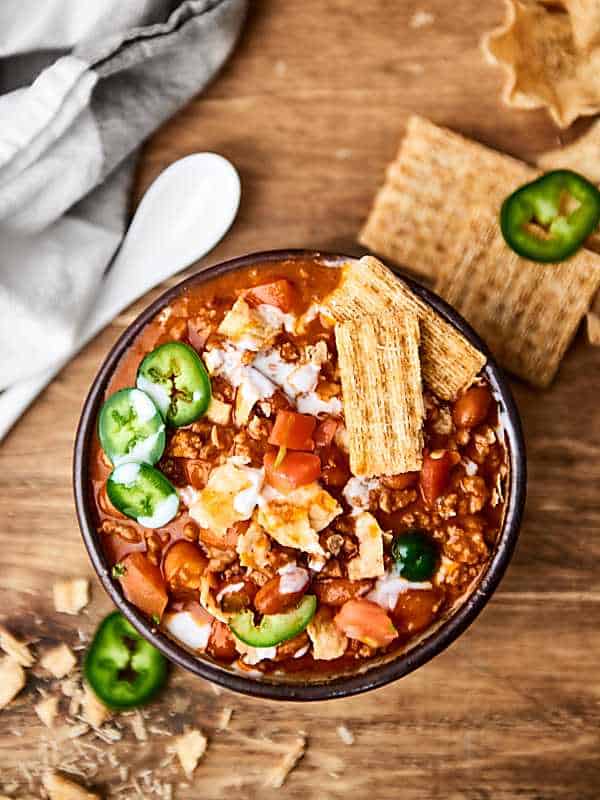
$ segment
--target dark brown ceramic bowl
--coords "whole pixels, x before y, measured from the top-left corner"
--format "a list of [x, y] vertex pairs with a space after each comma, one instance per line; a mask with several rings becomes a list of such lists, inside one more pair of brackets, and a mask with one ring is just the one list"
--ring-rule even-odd
[[526, 458], [519, 415], [506, 378], [481, 340], [460, 315], [433, 293], [404, 276], [416, 294], [437, 311], [489, 358], [484, 372], [500, 405], [510, 468], [504, 520], [491, 560], [465, 600], [432, 628], [425, 632], [419, 641], [393, 655], [361, 666], [360, 671], [327, 678], [320, 677], [272, 676], [260, 678], [238, 672], [205, 658], [199, 658], [153, 627], [147, 618], [125, 599], [117, 581], [113, 580], [94, 525], [92, 504], [88, 487], [88, 465], [90, 444], [107, 385], [120, 359], [146, 324], [185, 288], [252, 264], [285, 259], [323, 258], [330, 262], [349, 260], [346, 256], [299, 250], [280, 250], [249, 255], [216, 265], [192, 276], [165, 292], [128, 327], [111, 350], [94, 380], [83, 409], [76, 437], [74, 456], [74, 486], [77, 514], [84, 541], [95, 569], [104, 587], [120, 610], [143, 636], [157, 647], [167, 658], [195, 674], [222, 686], [248, 695], [290, 701], [322, 700], [349, 696], [382, 686], [411, 672], [439, 653], [457, 638], [477, 616], [493, 594], [511, 558], [519, 533], [526, 492]]

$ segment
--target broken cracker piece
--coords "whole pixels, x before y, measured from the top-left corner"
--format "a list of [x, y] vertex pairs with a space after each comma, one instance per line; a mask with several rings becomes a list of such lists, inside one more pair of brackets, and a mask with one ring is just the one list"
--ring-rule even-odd
[[371, 477], [384, 474], [389, 475], [419, 470], [422, 463], [423, 437], [422, 428], [424, 413], [419, 356], [419, 327], [416, 315], [405, 311], [404, 315], [381, 313], [377, 316], [360, 316], [337, 325], [335, 331], [344, 403], [346, 425], [350, 439], [350, 465], [354, 475]]
[[357, 580], [379, 577], [385, 574], [383, 551], [383, 532], [374, 516], [368, 512], [361, 512], [355, 519], [355, 534], [359, 544], [359, 552], [356, 557], [348, 561], [347, 565], [348, 579]]
[[312, 655], [315, 660], [332, 660], [343, 656], [348, 646], [348, 639], [333, 622], [333, 613], [331, 609], [325, 606], [321, 606], [316, 613], [307, 627], [307, 633], [313, 645]]
[[344, 744], [349, 745], [354, 744], [354, 735], [347, 726], [343, 725], [339, 725], [336, 729], [338, 736]]
[[53, 586], [53, 597], [55, 610], [60, 613], [76, 615], [89, 603], [89, 581], [84, 578], [71, 578], [55, 582]]
[[435, 289], [464, 316], [483, 337], [500, 363], [507, 369], [536, 386], [547, 387], [554, 377], [564, 353], [600, 284], [600, 256], [583, 249], [566, 261], [556, 264], [541, 264], [521, 258], [506, 245], [495, 219], [471, 219], [471, 227], [456, 244], [456, 261], [442, 270]]
[[24, 688], [26, 681], [26, 676], [23, 668], [16, 660], [9, 656], [0, 660], [0, 710], [6, 707], [18, 694]]
[[498, 212], [504, 199], [519, 186], [537, 177], [537, 171], [518, 160], [475, 142], [414, 114], [409, 118], [396, 160], [388, 166], [384, 185], [377, 194], [370, 214], [359, 236], [359, 242], [374, 252], [413, 271], [431, 277], [437, 274], [439, 264], [446, 259], [457, 236], [464, 227], [463, 211], [467, 206], [474, 215], [480, 209]]
[[552, 118], [559, 127], [566, 128], [579, 116], [597, 113], [600, 109], [600, 48], [588, 46], [598, 37], [599, 13], [592, 5], [581, 0], [567, 0], [565, 8], [557, 4], [532, 3], [519, 0], [506, 0], [506, 19], [500, 27], [485, 36], [482, 43], [484, 53], [489, 61], [502, 67], [506, 75], [502, 96], [503, 101], [509, 106], [525, 109], [546, 107]]
[[272, 788], [278, 789], [282, 787], [291, 771], [292, 771], [304, 755], [306, 748], [306, 737], [300, 736], [295, 741], [288, 752], [284, 755], [280, 763], [270, 773], [267, 778], [265, 785]]
[[77, 661], [70, 647], [63, 643], [46, 651], [40, 661], [41, 666], [50, 672], [54, 677], [59, 679], [65, 677], [76, 666]]
[[217, 727], [218, 730], [227, 730], [229, 726], [231, 720], [235, 710], [231, 707], [224, 707], [221, 712], [221, 713]]
[[98, 794], [90, 792], [88, 790], [61, 774], [56, 772], [48, 772], [43, 777], [43, 784], [51, 800], [101, 800]]
[[85, 721], [95, 729], [100, 728], [111, 716], [111, 712], [109, 708], [102, 703], [90, 687], [85, 682], [83, 686], [82, 705], [82, 715]]
[[29, 668], [34, 664], [34, 658], [29, 649], [27, 644], [15, 638], [4, 626], [0, 626], [0, 647], [6, 654], [19, 663], [22, 667]]
[[199, 761], [205, 753], [207, 746], [207, 739], [200, 730], [194, 729], [190, 729], [175, 739], [175, 750], [183, 770], [189, 780], [191, 777]]
[[49, 696], [40, 700], [34, 707], [35, 712], [43, 724], [48, 728], [52, 728], [55, 720], [58, 714], [59, 699], [55, 696]]
[[487, 358], [471, 344], [462, 334], [415, 294], [409, 286], [377, 259], [368, 256], [344, 265], [342, 278], [337, 289], [325, 298], [324, 302], [338, 322], [357, 319], [364, 315], [380, 316], [384, 311], [395, 315], [399, 319], [411, 312], [418, 316], [420, 332], [420, 357], [422, 377], [439, 398], [453, 401], [459, 392], [468, 387], [485, 364]]

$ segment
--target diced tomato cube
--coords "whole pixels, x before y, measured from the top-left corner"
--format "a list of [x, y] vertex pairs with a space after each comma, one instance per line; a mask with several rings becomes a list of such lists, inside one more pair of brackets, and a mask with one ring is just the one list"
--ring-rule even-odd
[[146, 555], [140, 552], [129, 553], [120, 563], [123, 573], [119, 578], [122, 587], [126, 598], [138, 608], [149, 616], [161, 619], [168, 601], [168, 597], [165, 582], [159, 568], [150, 562]]
[[290, 312], [294, 306], [296, 298], [296, 294], [293, 286], [290, 281], [283, 279], [279, 279], [272, 282], [254, 287], [245, 294], [248, 301], [256, 305], [263, 304], [274, 305], [286, 313]]
[[314, 434], [314, 440], [317, 447], [328, 447], [332, 442], [341, 421], [333, 417], [328, 417], [319, 424]]
[[420, 487], [423, 498], [426, 504], [431, 506], [435, 501], [444, 491], [448, 484], [451, 469], [454, 463], [453, 457], [450, 451], [445, 450], [424, 454], [422, 467], [420, 477]]
[[397, 637], [398, 633], [386, 611], [381, 606], [362, 598], [347, 601], [334, 618], [334, 622], [338, 629], [350, 638], [358, 640], [371, 647], [385, 647]]
[[321, 463], [318, 456], [308, 453], [294, 451], [288, 452], [278, 466], [274, 466], [278, 455], [277, 451], [268, 451], [264, 457], [264, 463], [266, 479], [269, 484], [279, 491], [284, 492], [289, 492], [301, 486], [311, 483], [319, 478], [321, 471]]
[[313, 451], [315, 444], [312, 438], [317, 422], [316, 418], [309, 415], [285, 410], [279, 410], [269, 440], [269, 444], [294, 450]]

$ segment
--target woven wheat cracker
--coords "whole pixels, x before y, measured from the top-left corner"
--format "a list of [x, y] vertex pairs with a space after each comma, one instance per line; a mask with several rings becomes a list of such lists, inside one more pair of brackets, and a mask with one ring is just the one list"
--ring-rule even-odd
[[417, 116], [411, 116], [397, 159], [388, 167], [386, 182], [377, 195], [370, 215], [359, 237], [360, 242], [376, 253], [427, 276], [436, 276], [440, 262], [446, 259], [464, 225], [464, 216], [489, 211], [498, 212], [504, 198], [520, 185], [536, 177], [536, 171], [518, 160], [502, 154]]
[[344, 401], [345, 421], [349, 436], [350, 464], [353, 474], [363, 476], [390, 475], [419, 470], [422, 463], [423, 437], [422, 429], [424, 412], [419, 355], [419, 325], [417, 315], [406, 311], [402, 317], [394, 313], [381, 312], [376, 315], [360, 316], [336, 325], [335, 331]]
[[600, 256], [583, 249], [570, 259], [559, 264], [542, 264], [525, 260], [509, 249], [502, 237], [495, 219], [473, 218], [460, 241], [456, 241], [455, 260], [446, 262], [439, 274], [436, 290], [464, 316], [480, 334], [503, 366], [536, 386], [545, 387], [551, 383], [566, 349], [600, 285]]
[[377, 315], [386, 310], [400, 319], [408, 312], [416, 314], [419, 318], [421, 339], [420, 357], [423, 379], [441, 399], [452, 400], [463, 389], [470, 385], [477, 374], [485, 364], [486, 358], [455, 329], [414, 293], [403, 280], [392, 273], [384, 264], [372, 257], [365, 257], [357, 261], [348, 262], [344, 267], [339, 287], [324, 301], [337, 321], [353, 320], [369, 314]]

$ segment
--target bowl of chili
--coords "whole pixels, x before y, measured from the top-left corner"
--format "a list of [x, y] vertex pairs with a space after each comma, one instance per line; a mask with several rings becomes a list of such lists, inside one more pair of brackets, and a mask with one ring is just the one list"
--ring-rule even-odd
[[[377, 608], [385, 626], [390, 621], [383, 610], [390, 584], [388, 578], [401, 582], [407, 593], [395, 596], [394, 625], [400, 629], [407, 605], [417, 595], [417, 612], [411, 607], [412, 616], [401, 647], [388, 645], [386, 630], [376, 642], [362, 636], [352, 651], [353, 661], [341, 659], [331, 661], [331, 668], [321, 668], [312, 653], [292, 652], [282, 671], [273, 660], [273, 669], [251, 668], [238, 657], [239, 669], [214, 657], [201, 657], [159, 623], [166, 608], [188, 614], [190, 595], [149, 595], [130, 586], [139, 571], [148, 571], [152, 581], [161, 582], [178, 572], [185, 543], [183, 524], [170, 506], [176, 505], [177, 479], [165, 466], [164, 429], [151, 408], [143, 417], [145, 428], [131, 449], [123, 432], [129, 431], [125, 410], [142, 402], [136, 391], [152, 399], [157, 410], [164, 399], [157, 376], [167, 359], [181, 357], [182, 385], [177, 405], [167, 398], [162, 413], [164, 421], [185, 432], [209, 406], [211, 388], [198, 353], [207, 345], [190, 324], [177, 328], [178, 346], [170, 351], [164, 336], [152, 338], [148, 332], [157, 320], [166, 320], [183, 297], [192, 298], [216, 282], [234, 298], [250, 279], [256, 302], [269, 302], [259, 278], [263, 270], [280, 295], [273, 302], [286, 308], [285, 282], [296, 274], [309, 276], [302, 279], [307, 286], [323, 266], [338, 267], [354, 259], [342, 255], [299, 250], [256, 253], [213, 266], [189, 277], [160, 296], [123, 333], [100, 368], [84, 404], [75, 442], [73, 470], [76, 508], [83, 539], [101, 583], [131, 626], [170, 660], [197, 675], [233, 690], [259, 697], [286, 700], [318, 700], [349, 696], [385, 685], [420, 667], [451, 644], [474, 620], [491, 597], [509, 563], [519, 533], [526, 491], [526, 458], [519, 416], [508, 382], [484, 344], [460, 315], [429, 290], [402, 275], [402, 280], [414, 295], [487, 358], [476, 384], [449, 408], [438, 402], [437, 416], [427, 435], [423, 467], [418, 485], [420, 496], [415, 500], [414, 481], [398, 489], [406, 476], [395, 476], [392, 490], [381, 486], [377, 520], [383, 527], [392, 520], [402, 519], [398, 532], [387, 543], [384, 555], [386, 576], [376, 580], [355, 580], [366, 588], [338, 610], [335, 619], [338, 629], [350, 637], [367, 609]], [[447, 594], [454, 599], [436, 619], [427, 611], [427, 624], [420, 628], [413, 622], [421, 614], [425, 596], [440, 597], [428, 582], [436, 568], [440, 575], [454, 561], [446, 555], [456, 548], [456, 536], [450, 533], [442, 543], [433, 541], [421, 524], [429, 492], [435, 491], [435, 482], [447, 457], [446, 473], [453, 469], [467, 485], [478, 467], [464, 454], [460, 466], [438, 444], [446, 442], [441, 431], [450, 414], [461, 431], [475, 430], [481, 419], [469, 419], [479, 395], [487, 393], [493, 398], [494, 411], [486, 410], [489, 429], [494, 423], [502, 433], [506, 467], [500, 501], [496, 502], [497, 531], [493, 541], [482, 545], [483, 537], [472, 534], [469, 547], [475, 542], [486, 554], [477, 567], [468, 565], [470, 551], [462, 551], [465, 561], [461, 568], [472, 583], [458, 596], [452, 596], [448, 575], [439, 580], [448, 584]], [[269, 613], [268, 585], [254, 586], [250, 608], [243, 608], [227, 618], [235, 639], [256, 653], [275, 649], [272, 643], [306, 641], [306, 628], [320, 605], [332, 602], [331, 590], [336, 578], [321, 576], [314, 568], [313, 556], [306, 553], [294, 568], [310, 573], [311, 591], [302, 590], [295, 607], [282, 613]], [[290, 410], [278, 409], [275, 425], [270, 424], [270, 450], [264, 454], [266, 475], [271, 474], [275, 492], [295, 490], [285, 482], [297, 478], [297, 461], [302, 460], [301, 470], [310, 470], [319, 448], [299, 459], [309, 447], [314, 449], [315, 425], [309, 425], [306, 419], [290, 433]], [[168, 536], [169, 525], [173, 525], [174, 536], [150, 570], [143, 555], [151, 555], [153, 544], [161, 548], [161, 534]], [[300, 417], [316, 414], [320, 430], [330, 418], [314, 408], [315, 399], [304, 394]], [[124, 541], [113, 531], [129, 526], [132, 520], [143, 529], [144, 536], [133, 542]], [[388, 505], [402, 494], [412, 498], [400, 518]], [[465, 526], [482, 510], [465, 493]], [[335, 501], [345, 506], [341, 490], [335, 488], [335, 464], [326, 484]], [[200, 538], [199, 546], [205, 546], [203, 560], [198, 558], [198, 577], [213, 552]], [[280, 547], [285, 569], [290, 547]], [[221, 575], [220, 591], [226, 593], [226, 569]], [[334, 531], [332, 540], [344, 542], [344, 534]], [[412, 592], [411, 587], [429, 587], [428, 593]], [[351, 500], [350, 509], [354, 517], [360, 510]], [[218, 394], [219, 381], [214, 378], [213, 397]], [[167, 431], [166, 442], [174, 440], [176, 433]], [[253, 607], [262, 611], [258, 625]], [[485, 459], [479, 464], [482, 471], [489, 470]], [[122, 578], [129, 567], [130, 585]], [[131, 395], [122, 393], [135, 382]], [[335, 559], [328, 553], [327, 570]], [[488, 505], [495, 490], [487, 490]], [[194, 389], [188, 392], [184, 385], [187, 380]], [[106, 506], [110, 524], [104, 526]], [[446, 521], [458, 512], [449, 510]], [[284, 272], [286, 279], [272, 281]], [[295, 470], [281, 470], [281, 463]], [[106, 407], [115, 412], [107, 416]], [[389, 641], [399, 642], [394, 634]], [[205, 476], [199, 485], [206, 485]]]

